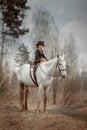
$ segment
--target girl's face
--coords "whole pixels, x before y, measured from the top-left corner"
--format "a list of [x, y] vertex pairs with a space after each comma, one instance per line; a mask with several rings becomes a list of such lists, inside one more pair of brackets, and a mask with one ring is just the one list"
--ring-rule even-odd
[[38, 47], [39, 49], [43, 49], [44, 46], [40, 45]]

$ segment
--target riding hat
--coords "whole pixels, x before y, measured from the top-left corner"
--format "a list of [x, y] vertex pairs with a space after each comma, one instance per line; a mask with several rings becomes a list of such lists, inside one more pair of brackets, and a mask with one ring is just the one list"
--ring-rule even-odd
[[45, 46], [44, 41], [38, 41], [36, 44], [36, 46], [40, 45]]

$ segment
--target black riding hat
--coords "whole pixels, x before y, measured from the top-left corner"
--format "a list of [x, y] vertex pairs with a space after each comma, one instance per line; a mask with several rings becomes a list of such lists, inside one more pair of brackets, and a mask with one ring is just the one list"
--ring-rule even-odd
[[40, 45], [45, 46], [44, 41], [38, 41], [36, 44], [36, 46]]

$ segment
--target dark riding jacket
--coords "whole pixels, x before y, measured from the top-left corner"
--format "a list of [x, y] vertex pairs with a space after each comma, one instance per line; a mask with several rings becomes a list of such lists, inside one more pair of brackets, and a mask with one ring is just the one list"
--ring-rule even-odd
[[44, 54], [42, 49], [41, 51], [38, 49], [36, 49], [35, 54], [35, 62], [40, 63], [40, 59], [43, 58], [47, 59]]

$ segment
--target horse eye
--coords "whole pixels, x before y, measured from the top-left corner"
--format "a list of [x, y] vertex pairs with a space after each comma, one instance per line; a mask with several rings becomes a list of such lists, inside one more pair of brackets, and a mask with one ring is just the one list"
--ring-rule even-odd
[[61, 65], [61, 63], [58, 64]]

